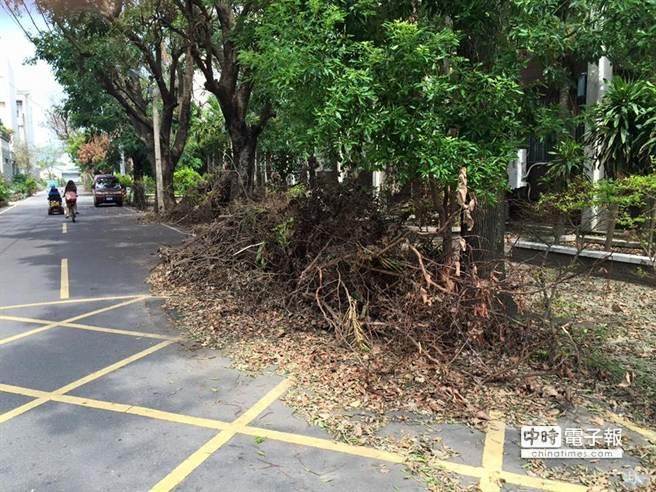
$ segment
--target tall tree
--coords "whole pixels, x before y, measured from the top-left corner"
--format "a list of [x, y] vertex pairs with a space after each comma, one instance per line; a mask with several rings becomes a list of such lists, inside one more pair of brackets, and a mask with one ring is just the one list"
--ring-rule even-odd
[[274, 115], [269, 101], [259, 99], [254, 96], [254, 79], [251, 72], [241, 62], [242, 51], [254, 48], [253, 28], [262, 20], [262, 7], [270, 2], [265, 1], [197, 0], [173, 0], [185, 19], [185, 25], [180, 27], [173, 24], [169, 25], [186, 37], [193, 57], [205, 80], [204, 87], [217, 98], [225, 121], [226, 129], [231, 141], [233, 165], [247, 190], [253, 189], [255, 174], [255, 156], [258, 138], [268, 121]]
[[[116, 101], [131, 123], [136, 133], [152, 154], [154, 149], [151, 113], [151, 99], [148, 88], [149, 80], [153, 83], [161, 100], [161, 119], [160, 134], [165, 210], [175, 206], [173, 179], [175, 167], [183, 152], [187, 138], [190, 118], [194, 66], [187, 41], [168, 27], [176, 23], [176, 14], [165, 1], [155, 0], [133, 3], [119, 1], [99, 5], [94, 2], [71, 2], [64, 0], [36, 2], [46, 26], [31, 37], [37, 47], [37, 55], [52, 65], [59, 80], [65, 85], [75, 85], [75, 78], [92, 76], [98, 86]], [[9, 0], [4, 0], [16, 13], [27, 11], [28, 7], [21, 0], [18, 5], [10, 5]]]

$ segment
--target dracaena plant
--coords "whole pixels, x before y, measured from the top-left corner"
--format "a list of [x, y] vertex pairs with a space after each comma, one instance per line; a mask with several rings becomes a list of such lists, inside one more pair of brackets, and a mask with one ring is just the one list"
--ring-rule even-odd
[[634, 174], [647, 174], [651, 168], [651, 157], [654, 146], [649, 144], [650, 137], [656, 133], [656, 86], [647, 80], [625, 81], [620, 78], [615, 78], [603, 100], [591, 110], [591, 121], [586, 138], [589, 144], [594, 146], [597, 164], [603, 165], [606, 173], [610, 177], [617, 178]]

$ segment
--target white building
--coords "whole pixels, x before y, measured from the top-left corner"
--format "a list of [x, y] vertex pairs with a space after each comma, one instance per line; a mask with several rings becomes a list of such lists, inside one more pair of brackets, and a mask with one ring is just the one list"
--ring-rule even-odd
[[32, 111], [32, 100], [28, 91], [18, 90], [16, 96], [15, 102], [16, 112], [16, 135], [19, 142], [24, 142], [31, 148], [34, 144], [34, 129]]
[[18, 143], [25, 144], [30, 150], [34, 145], [34, 128], [32, 112], [32, 101], [29, 92], [17, 89], [12, 65], [7, 59], [0, 59], [0, 120], [2, 126], [10, 132], [0, 131], [0, 171], [5, 179], [11, 179], [17, 171], [15, 155], [15, 147]]

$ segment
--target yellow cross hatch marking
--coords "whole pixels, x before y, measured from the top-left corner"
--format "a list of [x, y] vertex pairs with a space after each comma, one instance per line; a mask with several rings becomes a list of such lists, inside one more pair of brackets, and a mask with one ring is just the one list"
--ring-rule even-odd
[[[351, 445], [326, 439], [256, 427], [248, 425], [238, 425], [218, 420], [184, 415], [145, 407], [104, 401], [53, 392], [49, 392], [4, 384], [0, 384], [0, 391], [36, 398], [31, 404], [33, 408], [47, 401], [52, 401], [102, 410], [129, 414], [159, 420], [217, 430], [230, 431], [239, 434], [265, 438], [287, 443], [399, 464], [403, 464], [405, 460], [402, 455], [369, 447]], [[588, 489], [581, 485], [500, 471], [497, 476], [505, 482], [535, 489], [559, 492], [583, 492]], [[484, 468], [437, 459], [436, 465], [449, 472], [480, 479], [490, 472]], [[196, 466], [209, 457], [208, 450], [218, 445], [217, 449], [226, 442], [225, 436], [219, 440], [217, 435], [197, 451], [197, 458], [203, 458]], [[194, 469], [189, 469], [183, 480]], [[273, 390], [280, 393], [280, 386]], [[24, 414], [29, 408], [19, 412]], [[255, 417], [259, 414], [254, 409]], [[269, 397], [274, 396], [270, 392]]]
[[639, 426], [627, 420], [621, 416], [612, 413], [608, 413], [608, 418], [618, 424], [623, 426], [632, 431], [642, 435], [651, 441], [656, 445], [656, 432]]
[[115, 309], [143, 300], [145, 298], [143, 297], [132, 298], [126, 301], [76, 316], [59, 322], [55, 322], [33, 330], [15, 335], [4, 339], [0, 339], [0, 345], [6, 344], [26, 337], [34, 335], [61, 325], [70, 323]]
[[[266, 438], [291, 444], [400, 464], [405, 463], [405, 458], [400, 454], [362, 446], [356, 446], [321, 438], [255, 427], [248, 424], [285, 393], [292, 383], [288, 380], [282, 382], [232, 423], [207, 418], [197, 417], [128, 404], [111, 402], [65, 394], [174, 343], [178, 339], [153, 334], [79, 324], [75, 321], [140, 301], [150, 296], [143, 295], [56, 301], [0, 307], [6, 309], [78, 302], [90, 302], [108, 300], [127, 300], [120, 303], [76, 316], [60, 322], [10, 316], [0, 316], [0, 318], [45, 325], [32, 331], [0, 340], [0, 345], [58, 326], [104, 332], [113, 334], [139, 336], [165, 339], [160, 343], [50, 392], [0, 383], [0, 391], [34, 398], [32, 401], [0, 415], [0, 424], [7, 421], [49, 401], [133, 415], [158, 420], [211, 429], [221, 431], [180, 464], [155, 486], [153, 490], [170, 490], [178, 485], [212, 454], [237, 434]], [[437, 459], [436, 465], [449, 472], [480, 479], [480, 488], [483, 492], [500, 490], [500, 482], [555, 492], [584, 492], [588, 488], [581, 485], [503, 471], [503, 450], [505, 438], [505, 426], [499, 413], [492, 412], [486, 435], [482, 466], [473, 466]], [[656, 432], [642, 428], [617, 415], [610, 414], [608, 418], [655, 441]]]
[[262, 398], [237, 419], [228, 427], [208, 441], [200, 448], [180, 464], [171, 472], [153, 487], [151, 490], [158, 492], [170, 491], [179, 484], [191, 473], [216, 451], [233, 437], [262, 412], [287, 391], [292, 384], [290, 380], [284, 380]]
[[0, 423], [3, 423], [51, 400], [53, 396], [63, 395], [68, 392], [125, 366], [175, 342], [172, 341], [164, 341], [149, 348], [108, 366], [104, 368], [66, 385], [52, 392], [40, 397], [17, 408], [0, 415]]
[[141, 298], [145, 299], [150, 298], [159, 298], [161, 297], [145, 294], [136, 294], [138, 295], [115, 296], [102, 297], [86, 298], [39, 302], [13, 305], [0, 306], [0, 310], [5, 310], [45, 306], [66, 304], [98, 302]]
[[149, 338], [169, 340], [179, 340], [179, 337], [168, 336], [154, 333], [142, 332], [131, 330], [127, 330], [112, 328], [100, 327], [91, 325], [65, 322], [61, 322], [16, 316], [0, 315], [0, 320], [15, 321], [26, 323], [39, 324], [46, 325], [55, 324], [59, 327], [73, 328], [83, 330], [131, 336], [142, 338]]

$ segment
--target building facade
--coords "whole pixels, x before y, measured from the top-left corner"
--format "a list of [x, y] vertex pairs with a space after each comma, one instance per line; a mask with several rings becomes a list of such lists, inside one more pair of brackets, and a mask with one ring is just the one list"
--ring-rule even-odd
[[[22, 153], [28, 160], [32, 154], [29, 150], [34, 147], [34, 128], [32, 112], [32, 100], [29, 92], [17, 88], [15, 80], [13, 67], [9, 61], [0, 59], [0, 172], [6, 180], [11, 180], [19, 170], [16, 155], [18, 145], [24, 146], [27, 151]], [[23, 164], [37, 174], [33, 163], [27, 162]]]

